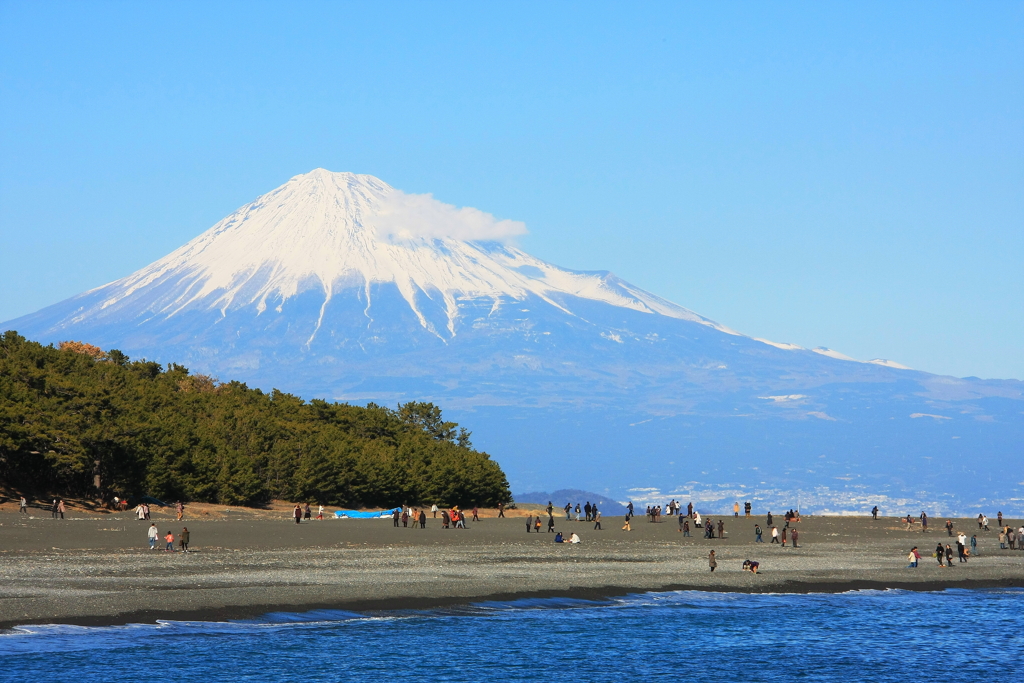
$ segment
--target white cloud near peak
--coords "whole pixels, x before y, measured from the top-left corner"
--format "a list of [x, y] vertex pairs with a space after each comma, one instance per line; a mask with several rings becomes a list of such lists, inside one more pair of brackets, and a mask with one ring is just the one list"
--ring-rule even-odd
[[379, 214], [375, 218], [375, 227], [379, 237], [393, 241], [421, 238], [449, 238], [466, 241], [507, 241], [517, 236], [526, 234], [527, 230], [523, 222], [497, 218], [491, 214], [471, 207], [457, 207], [437, 200], [430, 194], [409, 194], [395, 190], [389, 194]]

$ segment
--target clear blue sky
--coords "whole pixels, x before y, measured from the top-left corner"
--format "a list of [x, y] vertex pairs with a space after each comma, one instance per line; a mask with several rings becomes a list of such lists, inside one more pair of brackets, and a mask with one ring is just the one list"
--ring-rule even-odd
[[439, 199], [525, 222], [531, 233], [519, 242], [527, 251], [563, 267], [606, 270], [746, 334], [808, 346], [827, 346], [858, 358], [888, 358], [928, 371], [965, 376], [1024, 377], [1024, 3], [730, 3], [617, 3], [315, 3], [48, 3], [0, 2], [0, 322], [123, 276], [163, 255], [263, 192], [316, 167], [373, 174], [407, 192], [432, 192]]

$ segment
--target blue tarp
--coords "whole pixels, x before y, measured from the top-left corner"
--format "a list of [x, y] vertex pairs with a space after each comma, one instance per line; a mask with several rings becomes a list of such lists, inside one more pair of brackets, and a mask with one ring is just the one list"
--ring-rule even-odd
[[381, 518], [383, 517], [390, 518], [393, 514], [395, 510], [400, 510], [400, 508], [395, 508], [395, 509], [376, 511], [365, 511], [343, 510], [339, 510], [334, 513], [337, 518]]

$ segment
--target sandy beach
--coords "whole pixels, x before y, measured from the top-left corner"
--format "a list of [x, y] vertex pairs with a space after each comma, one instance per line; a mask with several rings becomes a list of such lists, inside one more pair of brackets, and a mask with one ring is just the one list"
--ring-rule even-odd
[[[526, 534], [525, 516], [536, 509], [515, 510], [504, 520], [488, 509], [467, 530], [443, 530], [439, 519], [428, 519], [427, 528], [394, 528], [390, 520], [326, 520], [295, 524], [285, 503], [263, 510], [206, 505], [188, 505], [183, 523], [176, 521], [172, 510], [154, 508], [153, 519], [161, 533], [189, 528], [192, 553], [149, 550], [146, 533], [150, 523], [136, 520], [132, 513], [104, 513], [71, 507], [63, 521], [38, 508], [21, 515], [10, 501], [0, 507], [0, 628], [36, 623], [99, 625], [174, 619], [220, 620], [252, 617], [272, 611], [300, 611], [323, 608], [363, 611], [425, 608], [487, 600], [537, 596], [599, 598], [644, 591], [686, 589], [747, 592], [826, 592], [870, 588], [940, 589], [948, 587], [1024, 587], [1024, 552], [1000, 550], [993, 518], [986, 533], [971, 519], [954, 519], [955, 529], [979, 536], [979, 557], [941, 569], [932, 555], [937, 541], [956, 543], [940, 528], [946, 519], [934, 519], [927, 534], [894, 518], [842, 517], [804, 517], [798, 524], [800, 548], [783, 547], [754, 541], [753, 524], [765, 525], [764, 516], [725, 517], [727, 538], [706, 541], [698, 529], [683, 538], [674, 519], [651, 524], [642, 516], [632, 520], [632, 532], [621, 531], [622, 517], [605, 517], [602, 529], [556, 516], [556, 530], [579, 533], [581, 545], [555, 545], [547, 532]], [[918, 569], [906, 569], [906, 553], [917, 544], [923, 557]], [[740, 569], [745, 558], [760, 562], [761, 573], [755, 576]], [[707, 558], [709, 550], [715, 549], [719, 568], [710, 573]]]

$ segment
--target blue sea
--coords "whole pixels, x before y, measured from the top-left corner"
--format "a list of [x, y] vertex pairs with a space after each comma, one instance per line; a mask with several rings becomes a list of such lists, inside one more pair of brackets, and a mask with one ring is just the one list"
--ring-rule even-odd
[[350, 681], [609, 681], [901, 681], [1024, 681], [1024, 591], [1017, 589], [916, 592], [896, 590], [817, 594], [744, 594], [689, 591], [639, 594], [601, 601], [543, 599], [480, 603], [460, 608], [368, 614], [333, 611], [270, 614], [255, 620], [216, 623], [171, 621], [114, 627], [26, 626], [0, 634], [0, 679], [7, 681], [300, 681], [308, 683]]

